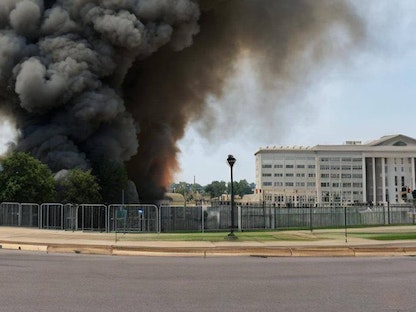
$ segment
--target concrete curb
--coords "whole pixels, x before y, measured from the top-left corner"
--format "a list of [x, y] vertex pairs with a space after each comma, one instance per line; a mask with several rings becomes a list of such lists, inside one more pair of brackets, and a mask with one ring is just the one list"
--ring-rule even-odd
[[48, 246], [43, 244], [32, 244], [13, 242], [0, 242], [0, 249], [16, 250], [31, 251], [36, 251], [47, 252], [47, 250]]
[[328, 247], [324, 246], [312, 247], [261, 247], [257, 246], [253, 247], [234, 246], [218, 247], [142, 247], [103, 245], [73, 244], [23, 243], [2, 241], [0, 244], [1, 249], [43, 252], [50, 253], [64, 253], [87, 254], [101, 255], [124, 256], [165, 256], [190, 257], [240, 256], [266, 257], [364, 257], [416, 256], [416, 247], [372, 246], [353, 247], [337, 246]]

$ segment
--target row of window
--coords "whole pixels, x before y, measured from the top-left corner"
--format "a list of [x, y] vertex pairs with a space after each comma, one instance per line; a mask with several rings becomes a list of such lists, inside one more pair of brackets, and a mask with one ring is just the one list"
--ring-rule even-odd
[[[332, 179], [337, 179], [341, 178], [346, 179], [351, 178], [358, 179], [362, 179], [362, 174], [344, 174], [334, 173], [330, 174], [328, 173], [324, 173], [319, 176], [323, 179], [331, 178]], [[307, 175], [304, 173], [295, 173], [297, 174], [291, 173], [285, 173], [287, 174], [280, 173], [276, 173], [275, 172], [274, 177], [291, 177], [304, 178], [306, 177], [311, 178], [315, 178], [317, 174], [313, 173], [308, 173]], [[271, 173], [264, 173], [263, 172], [262, 177], [271, 177], [274, 175]]]
[[[274, 181], [274, 186], [279, 187], [284, 187], [282, 186], [291, 187], [295, 187], [293, 186], [300, 187], [306, 187], [304, 186], [311, 187], [315, 187], [316, 185], [316, 183], [314, 182], [275, 182]], [[273, 185], [272, 181], [270, 185], [271, 186]], [[268, 182], [264, 182], [263, 185], [266, 185], [264, 184]]]
[[319, 161], [324, 162], [341, 162], [339, 161], [346, 162], [362, 162], [362, 158], [351, 158], [347, 157], [339, 158], [330, 158], [324, 157], [319, 159], [321, 160]]
[[315, 197], [311, 196], [297, 195], [298, 196], [289, 195], [291, 196], [285, 195], [278, 195], [274, 197], [276, 202], [284, 203], [285, 202], [307, 202], [314, 203], [315, 201]]
[[275, 164], [274, 166], [271, 164], [263, 164], [262, 167], [264, 169], [278, 168], [279, 169], [283, 168], [294, 169], [292, 168], [303, 169], [307, 168], [310, 169], [315, 169], [315, 165], [313, 164], [306, 165], [302, 164], [295, 165], [291, 164], [285, 164], [287, 165], [279, 164]]
[[333, 165], [321, 165], [320, 168], [320, 170], [345, 170], [362, 170], [362, 165], [345, 166]]
[[326, 178], [337, 179], [341, 178], [346, 179], [350, 178], [357, 179], [362, 179], [362, 174], [342, 174], [334, 173], [330, 174], [328, 173], [324, 173], [326, 174], [321, 174], [321, 178], [326, 179]]
[[[316, 176], [316, 174], [314, 173], [308, 173], [307, 175], [304, 173], [299, 173], [293, 174], [295, 173], [285, 173], [287, 174], [280, 173], [276, 173], [275, 172], [274, 177], [295, 177], [295, 176], [299, 178], [305, 178], [306, 176], [310, 178], [315, 178]], [[264, 173], [263, 172], [262, 177], [271, 177], [273, 176], [272, 173]]]
[[321, 187], [324, 188], [330, 187], [334, 188], [338, 188], [342, 187], [347, 188], [351, 188], [351, 186], [354, 188], [362, 188], [363, 184], [362, 182], [358, 182], [352, 183], [346, 182], [342, 183], [336, 182], [321, 182]]
[[[266, 186], [283, 187], [306, 187], [310, 188], [312, 187], [316, 187], [316, 183], [314, 182], [274, 182], [266, 181], [268, 182], [263, 182], [263, 186], [268, 187]], [[363, 185], [362, 182], [353, 182], [355, 183], [345, 182], [340, 183], [338, 182], [321, 182], [321, 184], [320, 184], [322, 188], [352, 188], [362, 188]]]
[[[320, 170], [362, 170], [362, 165], [341, 165], [334, 164], [336, 165], [320, 165]], [[280, 169], [284, 168], [289, 169], [294, 169], [295, 165], [289, 164], [285, 165], [279, 164], [273, 166], [272, 164], [263, 164], [262, 167], [264, 169], [273, 169], [271, 168]], [[306, 169], [304, 168], [311, 169], [316, 169], [315, 165], [296, 165], [296, 169]]]

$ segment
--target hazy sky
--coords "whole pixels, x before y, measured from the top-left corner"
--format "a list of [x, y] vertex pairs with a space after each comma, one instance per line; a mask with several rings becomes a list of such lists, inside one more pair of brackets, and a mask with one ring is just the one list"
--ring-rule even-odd
[[[210, 134], [208, 139], [197, 131], [199, 124], [191, 124], [184, 139], [180, 143], [181, 154], [180, 161], [182, 171], [177, 174], [176, 181], [195, 182], [204, 185], [216, 180], [228, 181], [230, 174], [226, 159], [228, 154], [233, 154], [237, 160], [233, 170], [235, 180], [245, 179], [250, 182], [255, 182], [255, 160], [254, 153], [261, 147], [269, 146], [292, 145], [312, 146], [318, 144], [342, 144], [348, 140], [370, 141], [391, 134], [402, 134], [416, 138], [416, 0], [368, 0], [355, 3], [369, 28], [368, 45], [353, 53], [350, 61], [331, 64], [317, 76], [314, 83], [283, 99], [276, 98], [272, 100], [294, 101], [290, 109], [283, 112], [266, 111], [264, 120], [250, 119], [250, 103], [264, 99], [267, 95], [257, 93], [254, 75], [247, 64], [242, 64], [242, 74], [230, 84], [229, 95], [224, 99], [217, 99], [219, 105], [223, 102], [234, 101], [238, 130], [226, 131], [227, 123], [235, 123], [234, 119], [225, 121], [215, 134]], [[273, 122], [274, 114], [281, 116]]]

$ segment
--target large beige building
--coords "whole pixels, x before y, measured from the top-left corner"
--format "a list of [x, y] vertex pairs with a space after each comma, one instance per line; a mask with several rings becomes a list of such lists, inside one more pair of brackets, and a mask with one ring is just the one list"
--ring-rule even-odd
[[260, 200], [280, 206], [290, 206], [299, 207], [312, 205], [366, 203], [382, 204], [391, 203], [403, 203], [402, 192], [404, 188], [412, 190], [416, 188], [415, 178], [416, 140], [405, 135], [390, 135], [365, 144], [358, 141], [348, 141], [341, 145], [317, 145], [313, 147], [291, 147], [277, 146], [261, 148], [255, 153], [256, 159], [256, 192]]

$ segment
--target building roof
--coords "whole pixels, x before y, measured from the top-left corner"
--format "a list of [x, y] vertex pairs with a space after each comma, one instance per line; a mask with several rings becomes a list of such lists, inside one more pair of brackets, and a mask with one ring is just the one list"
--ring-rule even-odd
[[167, 200], [171, 202], [173, 204], [183, 204], [185, 201], [185, 199], [183, 195], [179, 193], [166, 193], [164, 197], [165, 197], [165, 200]]
[[295, 153], [315, 151], [316, 152], [322, 151], [359, 152], [368, 152], [379, 151], [383, 152], [396, 151], [398, 147], [403, 151], [416, 152], [416, 139], [403, 135], [399, 134], [397, 135], [390, 135], [384, 136], [379, 139], [363, 144], [359, 141], [348, 141], [344, 144], [340, 145], [317, 145], [312, 147], [292, 146], [294, 147], [284, 146], [274, 146], [272, 147], [268, 146], [265, 148], [261, 148], [254, 154], [256, 155], [260, 153], [287, 152]]
[[416, 140], [410, 137], [403, 135], [400, 134], [396, 135], [390, 135], [384, 136], [377, 140], [367, 143], [367, 145], [372, 146], [401, 146], [416, 145]]

